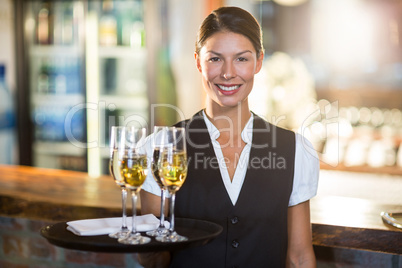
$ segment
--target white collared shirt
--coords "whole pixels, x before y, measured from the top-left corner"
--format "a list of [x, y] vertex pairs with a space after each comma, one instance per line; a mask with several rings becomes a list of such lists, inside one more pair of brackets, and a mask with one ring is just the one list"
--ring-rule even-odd
[[[289, 202], [289, 206], [293, 206], [308, 200], [316, 195], [318, 186], [319, 166], [319, 162], [318, 157], [313, 148], [310, 142], [301, 135], [296, 132], [296, 145], [293, 188]], [[214, 151], [218, 161], [221, 175], [224, 185], [233, 205], [235, 205], [239, 196], [246, 175], [252, 142], [253, 128], [253, 113], [241, 133], [241, 138], [246, 144], [241, 153], [232, 181], [231, 180], [225, 162], [221, 147], [217, 139], [220, 135], [219, 130], [212, 124], [203, 111], [203, 116], [210, 136]], [[142, 187], [145, 191], [158, 195], [162, 193], [149, 171], [149, 175]], [[148, 155], [152, 155], [152, 149], [147, 148]]]
[[221, 146], [217, 140], [219, 138], [220, 134], [219, 130], [212, 124], [203, 110], [203, 115], [211, 140], [215, 154], [218, 160], [221, 176], [226, 189], [231, 200], [233, 205], [235, 205], [238, 198], [246, 175], [249, 159], [252, 142], [253, 116], [252, 114], [245, 127], [241, 133], [241, 138], [246, 144], [241, 153], [238, 162], [232, 181], [231, 180], [227, 169], [225, 160], [222, 151]]

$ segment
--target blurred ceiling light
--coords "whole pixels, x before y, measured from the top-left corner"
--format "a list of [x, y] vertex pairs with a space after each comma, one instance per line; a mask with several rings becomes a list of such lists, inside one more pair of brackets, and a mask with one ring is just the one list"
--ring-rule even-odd
[[329, 1], [325, 1], [325, 4], [319, 1], [314, 1], [315, 9], [313, 20], [313, 53], [320, 58], [331, 65], [336, 70], [349, 71], [353, 71], [367, 65], [373, 60], [374, 54], [373, 48], [374, 42], [375, 22], [375, 18], [370, 10], [365, 3], [359, 0], [333, 0]]
[[[304, 3], [308, 1], [309, 0], [271, 0], [274, 2], [280, 5], [285, 6], [296, 6]], [[258, 0], [261, 1], [271, 1], [269, 0]]]
[[272, 0], [276, 3], [280, 5], [287, 6], [296, 6], [304, 3], [308, 1], [306, 0]]

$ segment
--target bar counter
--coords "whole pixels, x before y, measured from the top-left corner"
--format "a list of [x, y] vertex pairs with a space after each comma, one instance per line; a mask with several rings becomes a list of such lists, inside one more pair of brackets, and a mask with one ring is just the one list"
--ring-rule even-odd
[[[380, 215], [381, 211], [390, 212], [402, 212], [401, 194], [402, 190], [402, 176], [392, 176], [385, 179], [374, 174], [358, 175], [351, 173], [335, 171], [321, 171], [318, 195], [311, 200], [311, 216], [313, 232], [313, 244], [318, 247], [326, 247], [362, 250], [402, 255], [402, 230], [383, 223]], [[46, 169], [22, 166], [12, 166], [0, 165], [0, 216], [43, 220], [52, 222], [91, 218], [121, 216], [121, 201], [120, 190], [109, 175], [93, 178], [82, 172]], [[132, 208], [128, 202], [128, 212]], [[358, 190], [357, 195], [353, 190]]]
[[[65, 221], [95, 217], [121, 216], [121, 196], [119, 188], [110, 176], [104, 176], [96, 178], [92, 178], [86, 173], [70, 171], [38, 168], [23, 166], [14, 166], [0, 165], [0, 215], [5, 216], [55, 221]], [[128, 209], [131, 209], [130, 202], [128, 202]]]

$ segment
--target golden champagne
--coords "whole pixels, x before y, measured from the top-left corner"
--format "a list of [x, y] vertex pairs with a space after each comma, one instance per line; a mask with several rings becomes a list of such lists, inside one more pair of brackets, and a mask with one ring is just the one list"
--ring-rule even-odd
[[183, 151], [178, 152], [173, 152], [173, 154], [166, 153], [162, 153], [161, 166], [160, 164], [159, 172], [163, 185], [166, 186], [169, 192], [174, 192], [178, 191], [183, 184], [186, 178], [187, 174], [187, 154]]
[[159, 174], [158, 163], [159, 158], [160, 154], [160, 150], [158, 149], [154, 149], [153, 155], [152, 172], [154, 178], [160, 188], [162, 189], [164, 186], [162, 182]]
[[142, 155], [134, 154], [136, 155], [129, 156], [125, 155], [121, 161], [120, 168], [120, 173], [126, 183], [126, 187], [130, 188], [130, 190], [138, 192], [145, 180], [147, 173], [147, 159], [146, 155]]
[[124, 178], [122, 177], [120, 172], [120, 168], [119, 164], [120, 164], [118, 156], [118, 150], [116, 149], [114, 149], [112, 153], [112, 156], [110, 160], [109, 165], [110, 172], [114, 179], [115, 179], [115, 183], [120, 186], [125, 186]]

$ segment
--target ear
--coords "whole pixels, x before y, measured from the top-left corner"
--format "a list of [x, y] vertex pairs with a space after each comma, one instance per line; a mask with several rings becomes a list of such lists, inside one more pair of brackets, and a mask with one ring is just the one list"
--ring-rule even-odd
[[256, 74], [261, 70], [264, 57], [264, 52], [262, 51], [261, 50], [259, 58], [257, 60], [255, 74]]
[[194, 52], [194, 57], [196, 62], [196, 66], [200, 73], [201, 72], [202, 72], [200, 61], [200, 58], [197, 52]]

